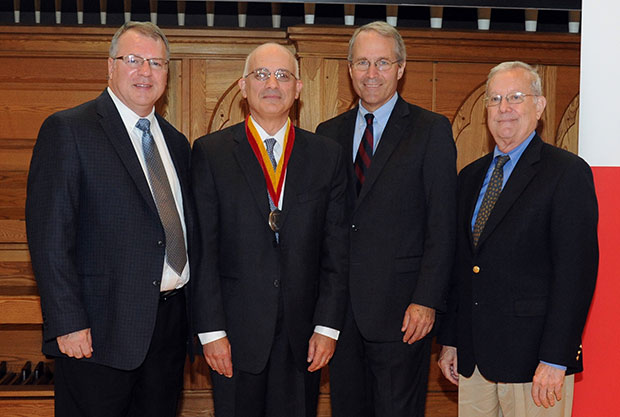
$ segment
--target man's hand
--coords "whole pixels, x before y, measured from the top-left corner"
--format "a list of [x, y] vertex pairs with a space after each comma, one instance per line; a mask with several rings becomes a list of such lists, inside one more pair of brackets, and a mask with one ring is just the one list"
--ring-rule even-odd
[[329, 361], [332, 357], [335, 351], [336, 345], [336, 340], [324, 335], [314, 332], [309, 342], [307, 362], [311, 364], [308, 368], [309, 373], [320, 369], [328, 364]]
[[458, 385], [458, 378], [457, 355], [457, 348], [450, 346], [443, 346], [440, 352], [438, 364], [443, 374], [447, 380], [456, 385]]
[[231, 378], [233, 374], [231, 347], [227, 337], [224, 337], [203, 345], [203, 354], [208, 365], [216, 372], [221, 375]]
[[401, 330], [404, 334], [403, 339], [404, 343], [412, 344], [426, 336], [432, 328], [435, 320], [435, 309], [412, 303], [408, 307], [405, 313]]
[[91, 328], [87, 328], [57, 337], [57, 343], [61, 352], [69, 357], [78, 359], [91, 357], [93, 352], [92, 345]]
[[541, 405], [546, 408], [553, 407], [556, 401], [560, 401], [565, 375], [565, 371], [540, 362], [536, 370], [533, 378], [532, 391], [532, 397], [536, 405], [540, 407]]

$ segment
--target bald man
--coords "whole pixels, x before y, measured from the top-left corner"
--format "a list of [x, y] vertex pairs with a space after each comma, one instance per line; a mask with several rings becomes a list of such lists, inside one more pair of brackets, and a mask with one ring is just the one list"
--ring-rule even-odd
[[206, 361], [212, 369], [216, 416], [221, 417], [243, 416], [300, 417], [316, 416], [320, 370], [332, 357], [343, 321], [346, 304], [347, 230], [345, 219], [345, 193], [347, 182], [343, 152], [336, 142], [294, 127], [288, 115], [302, 88], [296, 60], [289, 50], [277, 44], [263, 44], [247, 56], [243, 77], [238, 82], [242, 95], [247, 101], [251, 113], [244, 122], [198, 139], [193, 146], [192, 174], [198, 209], [201, 237], [204, 242], [196, 286], [195, 330], [199, 333]]

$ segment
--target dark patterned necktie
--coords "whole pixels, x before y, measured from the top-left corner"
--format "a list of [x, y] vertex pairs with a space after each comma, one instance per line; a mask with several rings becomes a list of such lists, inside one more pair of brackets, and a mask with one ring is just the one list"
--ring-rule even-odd
[[171, 268], [180, 276], [187, 262], [187, 255], [182, 227], [168, 178], [158, 150], [150, 130], [150, 121], [147, 119], [139, 119], [135, 126], [142, 131], [142, 144], [144, 156], [148, 174], [148, 179], [151, 186], [153, 197], [164, 229], [166, 240], [166, 261]]
[[374, 115], [371, 113], [366, 113], [365, 118], [367, 123], [354, 163], [354, 167], [357, 180], [356, 183], [356, 189], [358, 196], [364, 182], [373, 157], [374, 138], [373, 137], [373, 125]]
[[503, 183], [503, 165], [511, 158], [507, 155], [502, 155], [497, 157], [496, 165], [493, 171], [476, 219], [473, 230], [473, 240], [474, 246], [476, 246], [487, 221], [501, 192]]

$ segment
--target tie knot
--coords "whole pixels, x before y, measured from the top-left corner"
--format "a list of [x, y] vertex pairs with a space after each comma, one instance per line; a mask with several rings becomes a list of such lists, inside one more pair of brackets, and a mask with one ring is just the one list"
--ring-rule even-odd
[[139, 119], [135, 126], [142, 131], [145, 132], [151, 131], [150, 130], [150, 122], [148, 119], [143, 118]]
[[497, 157], [496, 166], [497, 170], [498, 169], [504, 168], [503, 167], [508, 160], [510, 160], [510, 156], [508, 155], [501, 155]]
[[372, 113], [368, 113], [364, 116], [365, 118], [368, 126], [373, 124], [374, 116]]
[[274, 148], [276, 143], [276, 139], [274, 138], [268, 138], [264, 140], [266, 148], [268, 154], [273, 155]]

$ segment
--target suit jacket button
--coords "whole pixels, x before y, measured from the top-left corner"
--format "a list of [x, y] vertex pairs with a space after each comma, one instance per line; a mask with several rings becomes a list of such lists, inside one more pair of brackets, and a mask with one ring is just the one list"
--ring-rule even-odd
[[163, 247], [164, 246], [164, 242], [160, 240], [160, 241], [157, 242], [157, 246], [159, 247]]
[[472, 267], [473, 273], [478, 274], [480, 271], [480, 267], [476, 265], [475, 267], [474, 265], [473, 269]]
[[280, 280], [276, 279], [273, 283], [274, 287], [278, 288], [280, 285]]
[[352, 223], [351, 228], [353, 232], [357, 232], [358, 231], [358, 227], [354, 224], [353, 225]]
[[152, 282], [152, 285], [158, 287], [160, 286], [160, 281], [155, 280], [155, 281]]

